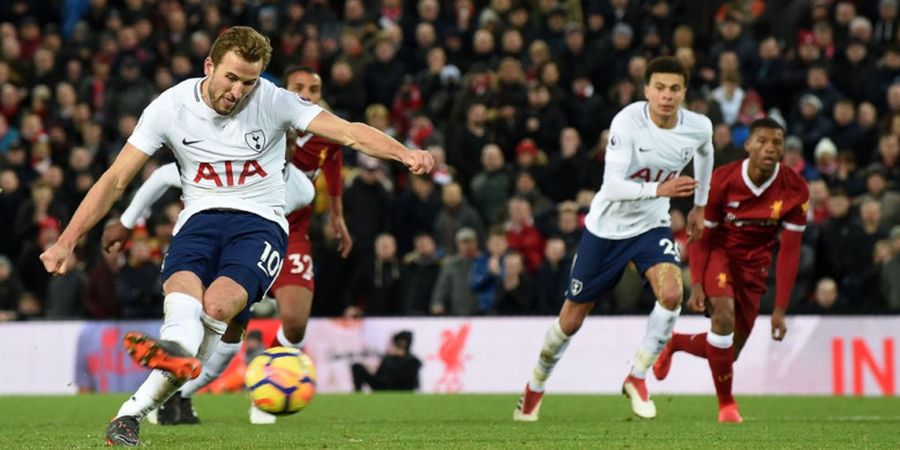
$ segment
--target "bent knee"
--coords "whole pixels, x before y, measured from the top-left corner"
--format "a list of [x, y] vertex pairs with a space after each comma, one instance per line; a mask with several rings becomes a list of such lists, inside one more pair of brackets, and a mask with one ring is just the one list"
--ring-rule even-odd
[[681, 271], [679, 267], [670, 263], [664, 263], [659, 265], [656, 273], [657, 277], [656, 282], [658, 291], [657, 293], [659, 303], [668, 310], [675, 310], [680, 306], [683, 300], [683, 284], [681, 276]]
[[673, 311], [681, 305], [683, 298], [682, 292], [679, 290], [666, 290], [664, 289], [660, 296], [658, 300], [666, 309]]

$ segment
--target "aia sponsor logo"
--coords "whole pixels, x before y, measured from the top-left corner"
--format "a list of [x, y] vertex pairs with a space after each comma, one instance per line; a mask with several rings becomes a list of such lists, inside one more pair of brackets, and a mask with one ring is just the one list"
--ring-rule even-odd
[[[204, 162], [198, 164], [197, 171], [193, 179], [195, 183], [201, 184], [205, 181], [214, 183], [217, 187], [241, 185], [245, 184], [247, 180], [253, 177], [259, 177], [263, 178], [268, 175], [259, 163], [253, 159], [248, 161], [226, 161], [223, 163], [210, 163]], [[241, 165], [240, 171], [235, 170]]]
[[640, 180], [644, 182], [663, 182], [676, 178], [679, 172], [663, 169], [659, 169], [655, 171], [649, 168], [643, 168], [629, 175], [629, 178]]

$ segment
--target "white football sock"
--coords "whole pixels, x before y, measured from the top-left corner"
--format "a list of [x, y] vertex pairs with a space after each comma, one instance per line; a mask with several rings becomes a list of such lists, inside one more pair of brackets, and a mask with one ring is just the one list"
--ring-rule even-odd
[[571, 336], [567, 335], [561, 330], [558, 318], [545, 334], [545, 338], [541, 350], [538, 361], [533, 370], [532, 377], [529, 383], [529, 387], [532, 391], [539, 392], [544, 392], [544, 384], [551, 374], [555, 366], [562, 356], [570, 342]]
[[129, 416], [134, 416], [140, 421], [148, 412], [157, 408], [165, 402], [171, 395], [177, 391], [182, 382], [176, 380], [167, 372], [157, 369], [153, 369], [145, 381], [139, 388], [120, 408], [116, 417]]
[[217, 345], [220, 341], [227, 328], [227, 324], [211, 317], [204, 312], [201, 315], [201, 320], [203, 324], [203, 330], [204, 334], [196, 357], [203, 363], [212, 355]]
[[160, 339], [176, 342], [191, 356], [196, 356], [204, 334], [201, 321], [202, 305], [201, 301], [186, 294], [176, 292], [166, 295], [164, 302], [164, 322], [160, 331]]
[[674, 311], [666, 309], [661, 303], [656, 302], [654, 308], [650, 314], [648, 320], [647, 327], [644, 338], [635, 358], [635, 361], [631, 369], [631, 375], [637, 378], [644, 379], [647, 371], [655, 362], [664, 347], [671, 338], [675, 324], [681, 310], [680, 306]]
[[182, 397], [188, 398], [193, 396], [196, 392], [218, 378], [228, 366], [241, 347], [241, 342], [233, 343], [227, 343], [220, 340], [215, 347], [213, 352], [204, 363], [202, 371], [198, 378], [190, 381], [184, 385], [180, 391]]
[[283, 325], [280, 325], [277, 332], [276, 337], [278, 343], [283, 346], [292, 348], [301, 349], [303, 345], [304, 340], [302, 339], [296, 343], [292, 342], [285, 336], [284, 332]]
[[707, 333], [707, 341], [711, 346], [722, 349], [727, 349], [733, 345], [734, 332], [726, 335], [720, 335], [711, 331]]

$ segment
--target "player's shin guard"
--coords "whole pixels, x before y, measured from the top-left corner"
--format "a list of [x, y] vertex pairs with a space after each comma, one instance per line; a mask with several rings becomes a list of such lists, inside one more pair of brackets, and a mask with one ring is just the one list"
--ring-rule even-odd
[[166, 295], [164, 302], [164, 322], [160, 331], [160, 339], [177, 343], [191, 356], [196, 356], [204, 335], [203, 326], [201, 322], [202, 304], [200, 300], [183, 293], [176, 292]]
[[302, 349], [303, 343], [303, 338], [298, 342], [292, 342], [285, 336], [283, 325], [280, 325], [276, 335], [276, 341], [279, 345], [292, 348], [298, 349]]
[[241, 347], [241, 342], [234, 343], [230, 343], [219, 341], [213, 352], [204, 363], [202, 371], [199, 377], [185, 384], [180, 391], [182, 397], [189, 398], [193, 396], [198, 390], [204, 387], [219, 377], [228, 366]]
[[565, 334], [560, 327], [559, 320], [556, 320], [547, 332], [541, 350], [538, 361], [533, 370], [532, 378], [529, 382], [529, 386], [532, 391], [539, 392], [544, 392], [544, 384], [549, 377], [557, 363], [561, 358], [569, 344], [571, 337]]
[[707, 334], [707, 358], [711, 370], [718, 399], [720, 406], [734, 403], [734, 399], [732, 393], [733, 369], [733, 333], [726, 335], [721, 335], [711, 332]]
[[153, 369], [145, 381], [138, 389], [120, 408], [116, 417], [129, 416], [134, 416], [139, 420], [145, 416], [148, 412], [159, 407], [163, 403], [174, 393], [176, 392], [183, 382], [175, 379], [170, 373], [161, 370]]
[[675, 310], [668, 310], [657, 301], [653, 310], [649, 316], [646, 332], [640, 348], [637, 353], [634, 363], [631, 370], [631, 375], [636, 378], [642, 379], [646, 378], [646, 373], [656, 360], [660, 353], [671, 338], [674, 327], [681, 310], [680, 306]]
[[702, 358], [707, 358], [707, 333], [687, 334], [674, 333], [671, 340], [674, 351], [683, 351]]

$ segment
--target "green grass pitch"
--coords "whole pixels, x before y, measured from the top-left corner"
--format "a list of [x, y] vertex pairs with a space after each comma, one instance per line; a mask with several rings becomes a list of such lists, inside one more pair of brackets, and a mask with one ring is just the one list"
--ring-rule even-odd
[[[900, 448], [900, 401], [894, 398], [775, 397], [739, 396], [745, 424], [717, 424], [715, 400], [712, 396], [655, 396], [659, 417], [649, 422], [632, 417], [627, 401], [622, 396], [550, 395], [545, 398], [539, 423], [514, 423], [511, 418], [517, 395], [431, 395], [427, 394], [318, 395], [306, 410], [267, 426], [250, 426], [247, 421], [247, 399], [242, 395], [215, 396], [198, 394], [194, 403], [204, 424], [196, 426], [163, 427], [142, 423], [143, 446], [152, 448], [277, 449], [318, 448], [538, 448], [542, 449], [581, 448]], [[102, 448], [104, 427], [126, 396], [120, 395], [88, 395], [84, 396], [20, 396], [0, 397], [0, 449], [45, 448]]]

